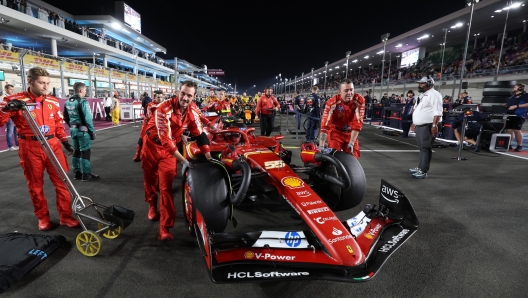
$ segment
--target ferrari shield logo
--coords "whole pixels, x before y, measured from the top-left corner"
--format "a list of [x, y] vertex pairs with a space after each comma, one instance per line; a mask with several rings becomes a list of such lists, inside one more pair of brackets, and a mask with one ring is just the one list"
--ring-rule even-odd
[[300, 188], [304, 186], [304, 181], [298, 178], [299, 177], [295, 177], [289, 176], [291, 177], [284, 177], [281, 181], [281, 183], [285, 186], [289, 187], [291, 189]]
[[52, 105], [50, 104], [47, 105], [50, 110], [52, 109]]
[[353, 250], [350, 245], [347, 245], [346, 247], [348, 251], [348, 252], [352, 254], [353, 252]]
[[36, 115], [34, 112], [31, 112], [31, 115], [33, 119], [36, 119], [37, 116]]

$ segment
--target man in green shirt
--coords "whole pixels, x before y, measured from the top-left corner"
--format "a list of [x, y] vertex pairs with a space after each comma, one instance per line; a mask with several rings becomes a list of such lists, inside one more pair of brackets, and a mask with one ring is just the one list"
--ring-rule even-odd
[[64, 112], [64, 120], [70, 127], [70, 132], [72, 139], [73, 147], [75, 151], [72, 158], [72, 164], [75, 174], [74, 179], [78, 180], [80, 179], [84, 182], [89, 181], [98, 180], [100, 177], [91, 173], [91, 165], [90, 161], [91, 149], [91, 145], [96, 136], [95, 130], [92, 119], [92, 113], [87, 100], [82, 98], [86, 95], [86, 85], [81, 82], [76, 82], [73, 87], [75, 94], [65, 103]]

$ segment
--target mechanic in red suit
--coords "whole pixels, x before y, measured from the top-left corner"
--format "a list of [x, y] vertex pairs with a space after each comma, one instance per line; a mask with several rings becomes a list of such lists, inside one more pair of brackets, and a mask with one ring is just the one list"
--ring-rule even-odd
[[[228, 110], [231, 111], [231, 106], [229, 100], [225, 95], [225, 90], [220, 90], [218, 96], [218, 100], [210, 103], [207, 107], [207, 110], [212, 111], [218, 113], [224, 110]], [[230, 112], [229, 115], [231, 114]]]
[[137, 162], [141, 161], [141, 154], [143, 142], [143, 136], [145, 135], [148, 122], [148, 121], [152, 115], [152, 107], [154, 107], [158, 104], [162, 102], [163, 102], [163, 92], [161, 91], [155, 91], [154, 94], [155, 94], [154, 99], [153, 101], [149, 102], [145, 108], [146, 113], [145, 113], [140, 132], [140, 136], [136, 147], [136, 152], [133, 158], [133, 161]]
[[65, 155], [62, 150], [61, 145], [71, 154], [75, 151], [68, 142], [63, 123], [63, 116], [61, 112], [58, 99], [47, 94], [50, 82], [49, 74], [44, 68], [34, 67], [27, 72], [27, 82], [29, 87], [27, 91], [7, 96], [0, 104], [0, 126], [5, 125], [11, 118], [18, 130], [20, 164], [23, 168], [35, 214], [38, 219], [38, 230], [49, 230], [51, 226], [49, 211], [43, 189], [45, 168], [56, 190], [56, 206], [60, 219], [60, 225], [65, 225], [69, 227], [78, 227], [79, 223], [72, 215], [70, 194], [65, 185], [33, 133], [20, 110], [27, 103], [37, 103], [37, 106], [27, 106], [35, 120], [65, 172], [69, 170]]
[[265, 94], [261, 96], [257, 103], [255, 120], [257, 121], [261, 117], [260, 124], [261, 132], [261, 136], [270, 136], [274, 124], [275, 112], [279, 110], [280, 105], [276, 98], [272, 95], [273, 89], [268, 86], [265, 90]]
[[160, 202], [159, 206], [160, 224], [158, 236], [158, 240], [172, 240], [173, 236], [168, 229], [174, 226], [175, 216], [175, 209], [172, 191], [172, 183], [176, 175], [177, 161], [183, 162], [184, 166], [189, 166], [189, 162], [177, 151], [177, 144], [182, 141], [181, 137], [185, 125], [196, 140], [197, 144], [207, 159], [211, 159], [209, 148], [209, 141], [204, 131], [197, 112], [190, 107], [196, 93], [197, 85], [191, 81], [184, 81], [181, 86], [178, 96], [159, 104], [155, 109], [147, 124], [146, 132], [143, 140], [142, 159], [142, 167], [144, 171], [144, 178], [145, 200], [149, 203], [148, 220], [154, 220], [158, 217], [156, 187], [159, 179]]
[[365, 109], [365, 99], [360, 95], [354, 93], [354, 86], [352, 82], [348, 80], [341, 83], [339, 93], [326, 102], [322, 118], [319, 145], [323, 149], [328, 139], [328, 147], [338, 150], [342, 150], [350, 154], [353, 147], [353, 154], [357, 160], [360, 156], [358, 136], [362, 128]]

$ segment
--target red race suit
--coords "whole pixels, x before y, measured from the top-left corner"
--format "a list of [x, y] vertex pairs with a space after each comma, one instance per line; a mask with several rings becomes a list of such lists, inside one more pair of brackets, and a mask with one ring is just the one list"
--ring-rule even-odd
[[56, 191], [56, 206], [61, 219], [72, 219], [71, 201], [71, 197], [69, 192], [53, 165], [31, 130], [29, 125], [23, 116], [22, 111], [3, 111], [3, 106], [8, 102], [12, 100], [19, 100], [29, 103], [37, 103], [37, 105], [27, 107], [31, 115], [39, 127], [64, 170], [66, 173], [69, 169], [65, 155], [62, 150], [61, 142], [67, 141], [67, 136], [65, 132], [63, 118], [60, 108], [58, 99], [52, 96], [42, 96], [38, 97], [30, 93], [28, 88], [28, 91], [15, 94], [10, 96], [6, 96], [0, 106], [0, 126], [5, 125], [11, 117], [16, 127], [19, 137], [19, 148], [20, 164], [24, 171], [25, 178], [26, 178], [30, 196], [34, 208], [34, 212], [38, 219], [49, 219], [49, 212], [43, 188], [44, 184], [44, 169], [46, 169], [51, 181], [55, 187]]
[[[326, 102], [322, 118], [321, 127], [321, 133], [327, 133], [328, 147], [338, 150], [342, 150], [348, 153], [351, 153], [348, 147], [348, 145], [351, 139], [351, 131], [361, 131], [363, 125], [363, 121], [365, 110], [365, 100], [360, 94], [354, 94], [353, 98], [346, 104], [339, 94], [333, 97]], [[353, 154], [357, 159], [360, 157], [359, 142], [356, 138], [353, 148]]]
[[189, 105], [182, 115], [180, 108], [178, 97], [174, 97], [158, 105], [148, 121], [143, 141], [142, 156], [142, 167], [144, 171], [144, 180], [145, 200], [151, 206], [157, 204], [156, 186], [159, 178], [160, 205], [159, 203], [160, 221], [160, 226], [170, 228], [174, 226], [175, 214], [175, 208], [173, 200], [172, 184], [177, 172], [177, 160], [173, 155], [177, 149], [177, 143], [181, 141], [181, 137], [185, 125], [192, 135], [197, 137], [197, 142], [203, 154], [209, 151], [209, 143], [200, 120], [199, 114]]
[[225, 99], [226, 100], [212, 102], [207, 106], [207, 110], [216, 112], [217, 113], [218, 113], [224, 110], [231, 111], [231, 106], [229, 100]]

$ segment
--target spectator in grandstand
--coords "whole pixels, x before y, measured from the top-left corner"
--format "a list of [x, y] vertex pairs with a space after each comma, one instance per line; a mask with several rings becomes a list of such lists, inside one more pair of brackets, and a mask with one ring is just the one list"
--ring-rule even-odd
[[302, 114], [304, 113], [304, 109], [305, 105], [304, 99], [300, 93], [301, 92], [297, 90], [296, 93], [296, 97], [295, 95], [294, 101], [295, 117], [297, 121], [297, 131], [300, 131], [302, 119]]
[[111, 113], [112, 123], [114, 125], [119, 125], [120, 121], [120, 103], [116, 93], [112, 99]]
[[349, 79], [340, 84], [339, 93], [327, 101], [325, 105], [321, 123], [321, 128], [319, 141], [319, 145], [321, 149], [325, 147], [328, 141], [328, 147], [338, 150], [342, 150], [353, 155], [357, 160], [360, 156], [358, 135], [362, 128], [365, 110], [365, 100], [360, 94], [354, 93], [354, 85]]
[[416, 141], [420, 151], [418, 167], [410, 169], [409, 170], [413, 177], [419, 179], [427, 178], [428, 173], [432, 156], [432, 146], [436, 137], [441, 129], [442, 114], [442, 97], [440, 93], [434, 89], [434, 80], [431, 76], [427, 76], [418, 81], [418, 90], [422, 93], [417, 99], [412, 116], [413, 123], [410, 130], [416, 132]]
[[[16, 128], [12, 119], [9, 119], [7, 123], [6, 124], [6, 139], [9, 151], [14, 151], [19, 150], [19, 144], [17, 135]], [[6, 84], [4, 87], [5, 93], [5, 95], [1, 97], [0, 102], [2, 102], [4, 98], [4, 97], [9, 96], [14, 94], [14, 86], [10, 84]], [[13, 143], [13, 138], [15, 142], [15, 144], [13, 144]]]
[[38, 230], [49, 230], [51, 226], [50, 217], [43, 187], [44, 183], [44, 169], [47, 169], [49, 177], [55, 187], [56, 193], [56, 205], [60, 218], [60, 224], [70, 227], [79, 227], [79, 222], [72, 215], [70, 194], [59, 174], [51, 167], [52, 161], [48, 159], [45, 150], [38, 144], [38, 140], [20, 110], [27, 104], [36, 104], [27, 107], [29, 111], [34, 111], [32, 115], [40, 127], [43, 134], [61, 166], [66, 172], [69, 170], [66, 158], [61, 148], [61, 144], [70, 154], [74, 154], [74, 149], [68, 142], [64, 127], [62, 114], [60, 110], [58, 98], [47, 95], [50, 82], [49, 74], [45, 69], [38, 67], [33, 67], [27, 73], [28, 90], [4, 98], [0, 105], [0, 126], [5, 125], [11, 118], [18, 129], [20, 144], [19, 156], [28, 187], [35, 214], [38, 219]]
[[184, 167], [189, 167], [189, 162], [178, 152], [177, 144], [182, 142], [181, 136], [185, 126], [195, 138], [201, 152], [207, 159], [213, 162], [209, 148], [209, 141], [200, 122], [198, 113], [191, 106], [198, 87], [195, 82], [186, 81], [181, 84], [179, 96], [178, 96], [159, 104], [154, 112], [156, 117], [150, 117], [143, 137], [142, 164], [144, 175], [145, 201], [149, 203], [148, 220], [155, 220], [158, 216], [158, 197], [156, 193], [159, 185], [160, 198], [159, 207], [159, 225], [158, 240], [165, 241], [175, 239], [169, 230], [174, 226], [176, 214], [173, 197], [172, 184], [177, 172], [177, 161], [181, 162]]
[[[525, 121], [526, 116], [528, 111], [528, 93], [525, 92], [526, 85], [519, 83], [514, 86], [513, 91], [514, 94], [508, 99], [506, 105], [508, 109], [508, 114], [513, 115], [508, 117], [506, 124], [506, 128], [513, 139], [514, 135], [517, 143], [517, 147], [513, 150], [519, 152], [523, 150], [523, 136], [521, 132], [522, 127]], [[513, 149], [511, 145], [509, 149]]]
[[257, 103], [255, 120], [258, 121], [260, 117], [261, 136], [270, 136], [274, 123], [275, 113], [280, 109], [280, 105], [276, 98], [272, 95], [273, 89], [268, 86], [265, 90], [265, 94], [260, 97]]
[[407, 93], [407, 98], [405, 101], [405, 105], [403, 109], [402, 118], [402, 132], [401, 137], [403, 138], [407, 138], [410, 128], [412, 120], [412, 116], [413, 108], [415, 104], [414, 92], [410, 89]]
[[110, 98], [108, 93], [106, 93], [104, 94], [103, 105], [104, 109], [106, 118], [106, 121], [112, 121], [111, 114], [112, 98]]
[[91, 146], [92, 142], [96, 137], [95, 129], [93, 124], [92, 115], [89, 104], [84, 98], [86, 95], [86, 87], [84, 83], [80, 82], [76, 82], [73, 87], [75, 95], [68, 100], [64, 106], [64, 122], [69, 125], [73, 146], [75, 152], [72, 157], [72, 164], [75, 175], [74, 180], [82, 180], [83, 182], [99, 180], [99, 175], [92, 174], [90, 158], [91, 154]]
[[315, 139], [318, 123], [319, 125], [321, 112], [320, 109], [320, 99], [318, 95], [317, 96], [318, 91], [318, 87], [313, 85], [311, 94], [306, 99], [306, 113], [307, 117], [306, 138], [306, 142], [315, 142]]

